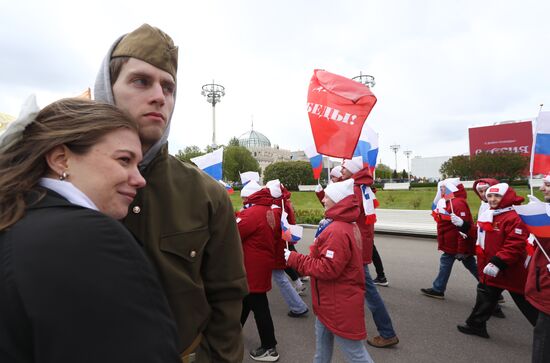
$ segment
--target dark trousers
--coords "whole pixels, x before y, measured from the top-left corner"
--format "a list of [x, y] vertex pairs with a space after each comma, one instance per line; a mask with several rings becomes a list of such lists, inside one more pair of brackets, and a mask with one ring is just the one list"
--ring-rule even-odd
[[550, 315], [547, 314], [539, 310], [538, 318], [534, 329], [533, 344], [532, 359], [532, 363], [546, 363], [550, 362]]
[[274, 348], [277, 343], [274, 333], [274, 326], [270, 312], [269, 305], [266, 293], [251, 293], [243, 298], [243, 307], [241, 317], [241, 325], [244, 326], [250, 312], [251, 310], [254, 314], [254, 317], [261, 342], [261, 346], [265, 349]]
[[375, 267], [376, 275], [381, 278], [385, 277], [384, 269], [381, 258], [379, 254], [375, 245], [373, 245], [373, 251], [372, 260]]
[[[500, 296], [504, 289], [479, 283], [477, 289], [476, 303], [471, 314], [466, 321], [469, 326], [480, 329], [486, 329], [486, 323], [489, 319], [498, 303], [499, 296]], [[516, 305], [522, 313], [533, 326], [535, 326], [539, 312], [525, 299], [524, 295], [509, 291], [510, 294]]]

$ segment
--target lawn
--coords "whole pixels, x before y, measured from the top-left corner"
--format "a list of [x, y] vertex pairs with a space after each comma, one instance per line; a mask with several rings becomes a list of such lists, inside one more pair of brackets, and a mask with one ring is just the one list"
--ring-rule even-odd
[[[408, 191], [401, 190], [397, 191], [390, 191], [378, 190], [376, 195], [380, 203], [380, 208], [385, 209], [429, 210], [436, 192], [436, 187], [432, 188], [414, 188]], [[322, 217], [323, 209], [314, 192], [292, 192], [291, 200], [296, 211], [298, 223], [312, 223], [316, 224]], [[468, 203], [475, 218], [480, 204], [479, 199], [472, 190], [468, 190]], [[231, 197], [235, 210], [241, 209], [242, 203], [239, 192], [237, 190]], [[528, 187], [513, 187], [518, 194], [525, 197], [530, 193]], [[542, 194], [537, 188], [534, 195], [542, 200]]]

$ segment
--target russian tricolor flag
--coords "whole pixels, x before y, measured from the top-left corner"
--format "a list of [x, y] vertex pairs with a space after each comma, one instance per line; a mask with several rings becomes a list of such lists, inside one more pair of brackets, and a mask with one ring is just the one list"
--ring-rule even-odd
[[314, 179], [319, 179], [322, 171], [322, 159], [323, 155], [318, 153], [314, 145], [307, 147], [304, 151], [309, 159], [312, 166], [313, 171]]
[[536, 124], [533, 152], [532, 169], [532, 174], [546, 174], [550, 173], [550, 112], [540, 112]]
[[234, 190], [231, 185], [230, 185], [222, 180], [218, 180], [219, 182], [226, 190], [230, 195], [234, 193]]
[[291, 225], [288, 221], [288, 213], [282, 210], [281, 219], [281, 223], [282, 239], [290, 243], [295, 244], [302, 238], [303, 232], [303, 227], [296, 225]]
[[217, 181], [222, 179], [223, 148], [222, 147], [210, 153], [190, 159], [196, 165], [202, 170], [208, 174]]
[[516, 211], [530, 232], [537, 237], [550, 237], [550, 204], [541, 202], [531, 202], [525, 205], [513, 206]]
[[363, 163], [363, 167], [369, 167], [371, 171], [376, 167], [377, 162], [379, 139], [379, 135], [372, 128], [365, 124], [360, 135], [360, 136], [352, 158], [361, 157]]
[[445, 191], [443, 196], [442, 197], [446, 200], [450, 200], [454, 198], [454, 192], [458, 191], [458, 188], [453, 184], [449, 182], [447, 183], [445, 183]]

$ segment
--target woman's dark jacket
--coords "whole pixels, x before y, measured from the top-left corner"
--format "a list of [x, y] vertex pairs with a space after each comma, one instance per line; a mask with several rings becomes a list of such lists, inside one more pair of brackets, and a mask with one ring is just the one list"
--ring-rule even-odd
[[49, 190], [45, 197], [27, 210], [25, 216], [11, 227], [0, 232], [0, 363], [20, 362], [53, 363], [78, 362], [178, 362], [177, 335], [167, 302], [155, 275], [140, 246], [127, 230], [117, 221], [99, 212], [72, 204], [58, 194]]

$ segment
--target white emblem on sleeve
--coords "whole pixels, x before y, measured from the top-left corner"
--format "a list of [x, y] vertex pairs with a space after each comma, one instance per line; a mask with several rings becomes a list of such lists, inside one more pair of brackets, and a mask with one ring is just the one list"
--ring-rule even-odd
[[239, 223], [241, 220], [241, 218], [239, 217], [237, 218], [236, 219], [236, 223]]
[[334, 251], [330, 250], [327, 250], [326, 255], [327, 258], [331, 258], [331, 260], [334, 256]]
[[522, 229], [518, 228], [515, 228], [515, 233], [519, 235], [523, 234], [522, 233]]
[[460, 212], [460, 216], [466, 216], [465, 212]]

